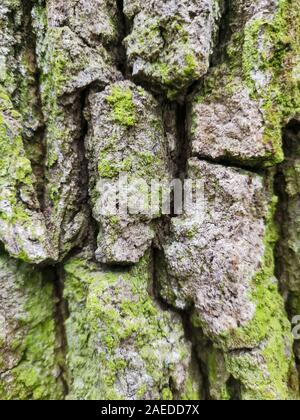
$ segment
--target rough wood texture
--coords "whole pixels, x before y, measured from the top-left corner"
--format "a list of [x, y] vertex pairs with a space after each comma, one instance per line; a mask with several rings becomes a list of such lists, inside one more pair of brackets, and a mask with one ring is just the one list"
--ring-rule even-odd
[[[299, 400], [300, 345], [292, 330], [292, 323], [300, 310], [300, 0], [0, 0], [0, 399], [77, 399]], [[108, 215], [102, 213], [102, 207], [109, 199], [109, 193], [117, 192], [121, 208], [120, 173], [130, 181], [141, 177], [149, 186], [154, 180], [166, 183], [176, 178], [202, 181], [204, 188], [204, 212], [200, 218], [199, 208], [186, 209], [182, 214], [165, 214], [161, 205], [154, 212]], [[148, 201], [149, 191], [143, 185], [139, 190], [139, 203]], [[100, 188], [105, 181], [108, 187], [105, 192]]]

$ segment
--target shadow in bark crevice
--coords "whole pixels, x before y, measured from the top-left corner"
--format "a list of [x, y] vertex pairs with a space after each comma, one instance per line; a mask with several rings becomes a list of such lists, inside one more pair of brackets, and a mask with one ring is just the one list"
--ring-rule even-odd
[[[300, 235], [300, 200], [299, 177], [300, 153], [300, 120], [293, 117], [283, 130], [283, 147], [285, 158], [284, 162], [278, 166], [275, 178], [275, 191], [279, 199], [276, 216], [279, 234], [279, 239], [275, 250], [276, 275], [280, 283], [280, 290], [285, 302], [289, 319], [292, 323], [294, 317], [300, 315], [300, 261], [299, 252], [297, 252], [297, 245]], [[295, 339], [294, 346], [294, 351], [300, 379], [300, 341]]]

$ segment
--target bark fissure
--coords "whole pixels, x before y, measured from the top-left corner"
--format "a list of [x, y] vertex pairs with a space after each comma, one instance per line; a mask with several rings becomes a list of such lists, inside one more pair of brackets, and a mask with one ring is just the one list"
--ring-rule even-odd
[[216, 46], [212, 55], [211, 60], [210, 69], [211, 69], [219, 65], [223, 61], [226, 56], [226, 45], [229, 41], [233, 33], [231, 26], [232, 13], [233, 9], [233, 0], [224, 0], [221, 5], [222, 9], [221, 11], [222, 13], [219, 26], [217, 38]]
[[[297, 176], [297, 167], [300, 157], [298, 142], [300, 138], [300, 122], [296, 119], [292, 119], [283, 130], [283, 147], [285, 156], [285, 160], [282, 164], [278, 166], [275, 179], [275, 190], [279, 198], [277, 209], [276, 218], [279, 234], [275, 255], [276, 269], [276, 275], [280, 282], [281, 293], [285, 301], [286, 309], [291, 324], [294, 317], [298, 316], [298, 303], [300, 299], [297, 281], [299, 278], [299, 263], [296, 250], [297, 248], [297, 233], [299, 228], [297, 224], [297, 219], [299, 211], [300, 200]], [[300, 372], [300, 349], [299, 340], [295, 339], [294, 346], [294, 352], [298, 370]]]
[[192, 344], [192, 361], [199, 370], [199, 374], [197, 377], [202, 400], [206, 400], [209, 399], [209, 383], [208, 376], [203, 363], [199, 355], [199, 342], [197, 337], [199, 337], [199, 331], [196, 332], [194, 327], [192, 326], [191, 319], [192, 311], [186, 310], [179, 310], [161, 297], [160, 290], [159, 272], [163, 263], [164, 255], [163, 257], [163, 252], [155, 247], [153, 247], [152, 250], [152, 290], [153, 298], [157, 304], [161, 307], [161, 309], [178, 315], [181, 319], [186, 340]]
[[54, 317], [56, 325], [56, 359], [58, 364], [59, 372], [58, 379], [61, 383], [63, 388], [64, 398], [68, 395], [69, 391], [68, 378], [68, 373], [66, 359], [68, 351], [67, 332], [66, 334], [65, 322], [69, 316], [68, 304], [64, 297], [64, 271], [62, 266], [58, 265], [57, 267], [50, 268], [46, 271], [47, 275], [51, 277], [54, 285], [54, 290], [55, 312]]
[[128, 23], [126, 17], [124, 13], [124, 0], [116, 0], [117, 10], [118, 10], [119, 24], [119, 36], [117, 49], [118, 53], [117, 62], [117, 66], [123, 75], [125, 79], [130, 79], [130, 71], [128, 67], [126, 49], [124, 44], [124, 40], [129, 32]]
[[[37, 126], [26, 128], [23, 132], [24, 147], [28, 158], [31, 162], [36, 184], [35, 187], [41, 210], [43, 213], [45, 206], [45, 159], [46, 153], [45, 134], [46, 126], [43, 113], [40, 86], [40, 73], [37, 62], [36, 45], [36, 34], [33, 26], [32, 17], [32, 13], [35, 3], [31, 0], [22, 0], [21, 37], [21, 43], [18, 49], [18, 55], [20, 58], [23, 53], [23, 59], [26, 63], [27, 69], [32, 74], [23, 75], [19, 77], [17, 90], [18, 90], [19, 101], [24, 102], [16, 107], [21, 106], [21, 113], [28, 111], [33, 114], [36, 114], [38, 119]], [[22, 98], [22, 90], [28, 89], [28, 101], [32, 101], [26, 104], [26, 98]], [[23, 78], [28, 77], [28, 82]], [[29, 85], [25, 87], [26, 82]]]
[[241, 383], [238, 381], [232, 376], [231, 376], [226, 385], [226, 386], [229, 391], [230, 396], [230, 400], [237, 401], [239, 401], [241, 398], [241, 392], [240, 387], [241, 389]]
[[201, 155], [196, 155], [193, 157], [197, 157], [200, 161], [206, 162], [212, 165], [218, 165], [222, 166], [226, 168], [230, 168], [239, 170], [243, 170], [254, 174], [261, 175], [261, 176], [266, 175], [267, 170], [262, 168], [258, 168], [256, 169], [251, 166], [248, 166], [244, 164], [238, 164], [238, 162], [231, 161], [226, 159], [212, 159], [208, 157]]
[[176, 104], [176, 119], [177, 137], [178, 157], [176, 167], [177, 165], [177, 170], [175, 176], [183, 179], [186, 177], [187, 167], [187, 162], [190, 156], [190, 147], [188, 135], [187, 130], [187, 97], [182, 104]]
[[[79, 151], [81, 156], [84, 194], [83, 202], [86, 204], [89, 218], [87, 237], [87, 241], [91, 243], [94, 250], [96, 249], [97, 237], [99, 233], [99, 228], [97, 223], [93, 216], [93, 214], [89, 190], [90, 186], [89, 165], [87, 156], [86, 151], [85, 143], [88, 132], [89, 127], [85, 115], [85, 111], [87, 103], [87, 99], [90, 92], [93, 87], [90, 87], [81, 92], [80, 100], [81, 104], [81, 114], [82, 126], [81, 137], [79, 141]], [[74, 256], [77, 250], [73, 250]]]

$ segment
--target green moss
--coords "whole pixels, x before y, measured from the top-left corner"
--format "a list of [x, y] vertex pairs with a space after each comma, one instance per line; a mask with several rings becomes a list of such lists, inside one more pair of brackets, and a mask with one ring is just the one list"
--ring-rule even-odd
[[[245, 162], [252, 166], [268, 167], [276, 165], [284, 160], [284, 154], [282, 148], [282, 128], [292, 118], [300, 112], [300, 31], [299, 27], [300, 13], [297, 0], [279, 0], [279, 5], [273, 16], [256, 18], [250, 21], [238, 32], [233, 34], [224, 54], [224, 61], [205, 77], [203, 90], [199, 96], [198, 101], [224, 102], [224, 96], [231, 95], [239, 90], [247, 88], [252, 99], [256, 100], [261, 110], [264, 123], [263, 139], [265, 143], [272, 146], [272, 150], [262, 159]], [[231, 155], [226, 158], [237, 161]], [[233, 15], [233, 19], [241, 19]], [[240, 164], [242, 159], [237, 160]]]
[[183, 72], [186, 77], [197, 78], [197, 63], [196, 59], [194, 55], [190, 53], [187, 53], [185, 57], [186, 66], [183, 71]]
[[[0, 364], [2, 373], [0, 384], [0, 398], [6, 400], [26, 400], [31, 399], [38, 400], [63, 399], [63, 388], [57, 375], [58, 367], [56, 356], [56, 334], [54, 318], [54, 307], [53, 286], [51, 282], [43, 279], [39, 271], [25, 264], [18, 263], [1, 254], [0, 259], [0, 269], [3, 281], [8, 282], [8, 285], [1, 285], [2, 289], [9, 290], [8, 298], [4, 306], [8, 331], [4, 348], [0, 348]], [[16, 360], [15, 366], [6, 366], [6, 354], [11, 354], [11, 360]], [[13, 307], [19, 315], [11, 312]]]
[[188, 52], [187, 52], [185, 56], [185, 65], [179, 73], [180, 66], [176, 63], [169, 62], [169, 60], [163, 61], [159, 61], [152, 64], [152, 69], [153, 73], [160, 83], [165, 88], [167, 97], [170, 101], [175, 99], [178, 95], [179, 91], [184, 89], [189, 83], [190, 80], [196, 80], [199, 76], [199, 65], [196, 60], [195, 56]]
[[42, 99], [43, 105], [47, 107], [49, 113], [53, 109], [51, 108], [57, 109], [57, 98], [61, 96], [72, 75], [69, 70], [69, 63], [70, 59], [66, 50], [59, 48], [61, 38], [64, 36], [65, 28], [57, 28], [53, 29], [49, 29], [46, 34], [44, 43], [47, 48], [46, 53], [40, 64], [44, 70], [41, 76], [42, 92]]
[[51, 186], [49, 193], [49, 195], [54, 206], [57, 206], [59, 204], [60, 194], [59, 189], [55, 186]]
[[[106, 179], [117, 179], [121, 173], [126, 173], [132, 179], [136, 179], [140, 178], [146, 180], [150, 183], [153, 179], [157, 179], [160, 175], [165, 172], [165, 163], [161, 157], [157, 156], [153, 150], [148, 146], [139, 150], [136, 146], [136, 131], [139, 132], [141, 125], [144, 124], [144, 115], [135, 113], [135, 126], [115, 126], [113, 134], [107, 139], [100, 152], [98, 158], [98, 163], [97, 170], [100, 177]], [[153, 115], [151, 119], [151, 125], [147, 133], [153, 143], [157, 143], [158, 137], [163, 135], [163, 129], [160, 116]], [[147, 103], [151, 100], [144, 89], [138, 88], [135, 93], [136, 101], [143, 103]], [[119, 84], [111, 86], [111, 92], [126, 92], [127, 90], [133, 95], [130, 89], [126, 88]], [[124, 136], [128, 136], [127, 147], [124, 149], [121, 139]], [[115, 98], [113, 101], [110, 95], [107, 100], [112, 103], [115, 103]], [[118, 154], [119, 156], [117, 160], [114, 158]], [[149, 105], [153, 106], [151, 101]], [[119, 125], [121, 121], [117, 121]]]
[[[243, 327], [231, 330], [220, 336], [221, 346], [225, 352], [226, 369], [232, 376], [242, 384], [242, 399], [272, 400], [277, 399], [292, 399], [297, 398], [297, 390], [296, 386], [290, 388], [291, 378], [295, 373], [294, 359], [292, 352], [292, 342], [291, 327], [284, 306], [284, 302], [278, 291], [278, 284], [274, 276], [275, 267], [274, 258], [274, 248], [278, 237], [274, 217], [277, 201], [275, 197], [266, 221], [265, 254], [261, 269], [254, 277], [252, 282], [250, 298], [256, 305], [256, 311], [253, 319]], [[240, 353], [229, 353], [233, 349], [242, 349]], [[291, 352], [287, 357], [287, 348]]]
[[113, 161], [109, 159], [110, 151], [106, 151], [101, 152], [100, 156], [99, 156], [98, 171], [99, 176], [102, 178], [112, 179], [117, 177], [123, 172], [130, 172], [132, 168], [132, 163], [133, 159], [130, 156], [120, 161]]
[[171, 401], [173, 400], [173, 396], [172, 391], [168, 388], [164, 388], [162, 392], [162, 400], [167, 401]]
[[232, 374], [234, 378], [240, 381], [241, 385], [241, 399], [246, 400], [288, 400], [299, 399], [298, 379], [293, 358], [291, 354], [287, 354], [287, 349], [292, 350], [292, 338], [290, 332], [290, 326], [286, 318], [277, 319], [274, 317], [270, 322], [270, 329], [266, 342], [261, 344], [261, 348], [256, 350], [245, 352], [238, 353], [235, 355], [225, 354], [227, 370]]
[[109, 178], [111, 179], [116, 177], [119, 173], [118, 169], [113, 166], [110, 160], [103, 158], [105, 157], [100, 156], [99, 160], [98, 169], [99, 176], [102, 178]]
[[182, 400], [193, 401], [197, 401], [201, 400], [201, 392], [198, 381], [198, 378], [195, 376], [200, 373], [197, 371], [196, 373], [191, 371], [185, 385], [185, 388], [181, 397]]
[[210, 395], [214, 400], [224, 400], [226, 401], [231, 399], [231, 397], [226, 384], [229, 378], [229, 375], [224, 364], [224, 357], [222, 353], [218, 350], [214, 348], [210, 348], [207, 360], [207, 366]]
[[[281, 149], [282, 126], [290, 119], [300, 111], [300, 92], [299, 88], [300, 82], [299, 63], [300, 43], [300, 31], [298, 23], [300, 18], [300, 12], [297, 0], [281, 0], [275, 16], [272, 20], [259, 19], [246, 26], [243, 50], [243, 69], [246, 79], [254, 97], [263, 100], [264, 117], [266, 122], [265, 141], [275, 143], [281, 162], [283, 159], [283, 153]], [[253, 80], [252, 74], [253, 70], [262, 72], [268, 77], [269, 81], [265, 84], [264, 88], [258, 91]], [[257, 44], [263, 42], [263, 51], [261, 54]]]
[[[23, 228], [32, 232], [32, 238], [35, 233], [34, 223], [31, 217], [32, 213], [28, 209], [24, 202], [18, 198], [21, 193], [34, 197], [35, 193], [34, 186], [36, 181], [32, 171], [31, 164], [26, 155], [21, 134], [22, 130], [22, 120], [20, 114], [15, 111], [8, 95], [4, 88], [0, 86], [0, 188], [0, 200], [5, 203], [0, 212], [0, 218], [5, 222], [6, 230], [11, 225], [23, 225]], [[31, 262], [26, 252], [20, 244], [20, 253], [13, 255], [27, 262]], [[3, 232], [4, 237], [7, 232]]]
[[[120, 391], [119, 384], [123, 384], [137, 371], [136, 362], [140, 367], [139, 387], [135, 392], [135, 398], [142, 399], [151, 392], [159, 398], [171, 398], [172, 392], [169, 385], [170, 377], [176, 379], [175, 372], [176, 365], [171, 358], [167, 365], [163, 362], [166, 356], [171, 350], [167, 340], [172, 333], [176, 335], [179, 347], [186, 348], [186, 352], [181, 352], [176, 359], [178, 363], [183, 363], [189, 353], [178, 325], [172, 325], [169, 312], [164, 312], [158, 309], [148, 294], [150, 266], [148, 256], [138, 266], [128, 270], [105, 272], [98, 271], [96, 266], [81, 260], [71, 260], [66, 266], [66, 284], [65, 295], [69, 303], [71, 316], [67, 322], [67, 328], [69, 347], [69, 369], [71, 376], [71, 389], [69, 398], [79, 398], [92, 399], [92, 397], [108, 399], [114, 398], [125, 399], [127, 395]], [[198, 387], [186, 384], [185, 395], [189, 397], [189, 392], [193, 392], [194, 397]], [[176, 348], [171, 352], [177, 352]]]
[[6, 90], [0, 85], [0, 110], [2, 111], [8, 109], [6, 108], [12, 109], [12, 105], [11, 105], [9, 96]]
[[20, 59], [20, 64], [21, 68], [20, 73], [18, 76], [18, 89], [14, 95], [14, 101], [18, 103], [18, 108], [23, 120], [23, 134], [31, 146], [31, 153], [28, 152], [28, 157], [32, 160], [37, 157], [32, 154], [32, 152], [40, 158], [40, 146], [36, 141], [36, 128], [40, 126], [42, 118], [39, 103], [38, 93], [36, 85], [36, 80], [35, 78], [37, 69], [36, 68], [35, 59], [31, 50], [28, 46], [24, 46]]
[[128, 89], [123, 89], [119, 86], [113, 86], [111, 95], [107, 97], [108, 103], [112, 106], [113, 110], [112, 114], [114, 121], [126, 127], [133, 127], [136, 123], [136, 107], [133, 101], [133, 94], [131, 90], [127, 88]]
[[249, 298], [256, 306], [256, 312], [254, 318], [244, 327], [232, 330], [224, 336], [225, 348], [254, 348], [265, 339], [268, 334], [270, 326], [270, 320], [275, 316], [283, 313], [283, 302], [278, 290], [278, 284], [274, 276], [275, 270], [274, 251], [275, 245], [278, 239], [278, 234], [276, 225], [274, 221], [274, 216], [278, 200], [277, 197], [274, 197], [269, 214], [265, 221], [266, 225], [266, 231], [264, 239], [265, 252], [262, 264], [260, 269], [253, 278], [251, 288], [251, 292]]
[[171, 66], [166, 63], [158, 63], [153, 66], [156, 72], [158, 72], [160, 75], [161, 80], [163, 84], [168, 85], [172, 85], [172, 72], [173, 70]]
[[[163, 90], [169, 100], [174, 100], [187, 89], [187, 87], [195, 81], [200, 79], [206, 72], [208, 67], [208, 57], [206, 57], [206, 52], [201, 53], [198, 48], [195, 48], [188, 23], [182, 15], [174, 10], [167, 19], [147, 13], [143, 15], [143, 25], [134, 24], [132, 32], [125, 40], [130, 63], [139, 62], [139, 77], [147, 81], [151, 80], [154, 85]], [[216, 1], [213, 5], [213, 18], [218, 21], [220, 14], [220, 2]], [[215, 36], [217, 27], [216, 23], [213, 30]]]
[[[161, 35], [160, 24], [159, 19], [155, 18], [151, 18], [145, 22], [145, 24], [135, 28], [134, 32], [129, 35], [125, 40], [125, 44], [130, 45], [130, 54], [131, 58], [135, 58], [141, 57], [146, 60], [154, 56], [161, 41]], [[155, 47], [153, 52], [153, 46], [157, 46]]]

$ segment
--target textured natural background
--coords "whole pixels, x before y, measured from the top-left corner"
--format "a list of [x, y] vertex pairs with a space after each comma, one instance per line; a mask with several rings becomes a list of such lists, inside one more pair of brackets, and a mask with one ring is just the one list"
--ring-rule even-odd
[[[298, 0], [1, 0], [0, 6], [0, 399], [129, 399], [272, 400], [299, 399], [300, 344], [293, 338], [291, 321], [300, 311], [300, 4]], [[204, 180], [207, 212], [202, 222], [196, 213], [172, 217], [157, 215], [102, 216], [100, 209], [98, 181], [104, 177], [117, 189], [119, 172], [147, 180], [183, 178]]]

